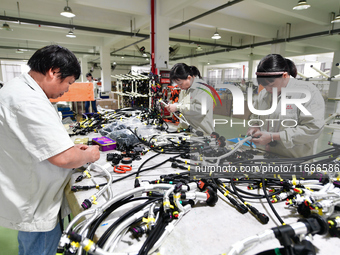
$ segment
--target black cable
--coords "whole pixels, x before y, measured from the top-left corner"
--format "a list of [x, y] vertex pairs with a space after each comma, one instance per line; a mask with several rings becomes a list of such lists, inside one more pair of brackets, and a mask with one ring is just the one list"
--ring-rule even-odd
[[263, 224], [267, 224], [269, 220], [269, 218], [264, 214], [260, 212], [254, 207], [248, 203], [240, 196], [238, 192], [235, 188], [234, 180], [233, 179], [229, 179], [231, 180], [231, 185], [234, 191], [236, 196], [243, 202], [257, 219]]
[[106, 209], [101, 216], [92, 223], [88, 232], [87, 236], [90, 240], [94, 240], [93, 239], [95, 232], [99, 226], [102, 222], [104, 220], [114, 211], [121, 206], [127, 203], [133, 201], [130, 199], [134, 197], [132, 195], [121, 200], [116, 202]]
[[259, 253], [255, 254], [256, 255], [276, 255], [280, 254], [282, 255], [286, 255], [285, 249], [283, 248], [277, 248], [275, 249], [263, 251]]
[[[239, 192], [238, 195], [246, 199], [261, 199], [265, 198], [265, 195], [255, 194], [248, 192], [239, 188], [235, 186], [233, 188], [235, 192], [235, 189], [238, 193]], [[277, 191], [276, 191], [271, 194], [272, 196], [281, 193], [281, 191], [279, 190]], [[249, 196], [245, 196], [240, 194], [239, 193], [243, 193], [247, 195]], [[235, 182], [234, 180], [233, 182]]]
[[164, 219], [165, 213], [163, 207], [162, 205], [160, 208], [158, 220], [152, 231], [151, 231], [146, 240], [143, 244], [141, 248], [138, 253], [138, 255], [147, 255], [149, 251], [160, 237], [164, 231], [167, 225], [168, 224], [164, 222]]
[[64, 228], [61, 214], [61, 213], [61, 207], [58, 213], [59, 223], [61, 231], [62, 234], [64, 232]]
[[264, 194], [265, 197], [271, 209], [275, 215], [282, 225], [284, 225], [284, 222], [277, 212], [273, 205], [272, 204], [267, 193], [266, 188], [265, 178], [262, 178], [262, 187]]
[[142, 209], [149, 204], [164, 199], [161, 197], [159, 198], [155, 198], [151, 200], [149, 200], [144, 203], [140, 205], [138, 205], [124, 214], [112, 224], [110, 226], [104, 233], [100, 238], [97, 243], [98, 246], [99, 244], [99, 247], [103, 247], [103, 246], [116, 227], [122, 222], [129, 217]]

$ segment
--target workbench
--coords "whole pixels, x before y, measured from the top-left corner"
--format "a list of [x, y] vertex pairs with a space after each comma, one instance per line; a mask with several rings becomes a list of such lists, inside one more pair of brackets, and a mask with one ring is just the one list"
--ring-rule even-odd
[[[249, 212], [245, 214], [239, 213], [221, 193], [218, 193], [219, 199], [215, 206], [208, 206], [204, 202], [198, 203], [183, 217], [163, 243], [155, 254], [168, 255], [172, 254], [181, 255], [189, 255], [193, 254], [210, 255], [227, 254], [231, 246], [235, 243], [247, 237], [252, 236], [271, 228], [281, 225], [275, 216], [272, 212], [265, 199], [250, 201], [259, 211], [265, 213], [270, 219], [268, 224], [263, 225], [253, 216]], [[83, 211], [81, 203], [96, 193], [96, 189], [73, 192], [69, 189], [73, 185], [94, 185], [90, 179], [86, 178], [79, 183], [75, 183], [75, 179], [80, 175], [81, 171], [75, 171], [72, 175], [71, 179], [65, 190], [67, 198], [74, 216]], [[315, 235], [313, 243], [316, 247], [319, 255], [337, 254], [336, 250], [339, 248], [339, 239], [335, 237]], [[159, 179], [159, 175], [186, 171], [172, 168], [171, 162], [167, 162], [162, 166], [157, 168], [140, 174], [140, 181]], [[145, 239], [135, 240], [131, 234], [127, 233], [122, 239], [118, 245], [115, 251], [119, 252], [138, 251]], [[301, 217], [294, 209], [288, 209], [284, 202], [280, 202], [273, 205], [286, 224], [296, 223]], [[117, 195], [123, 192], [134, 188], [135, 176], [131, 176], [112, 185], [113, 195]], [[281, 247], [277, 238], [257, 245], [248, 250], [245, 254], [254, 254], [274, 248]], [[101, 156], [97, 163], [103, 166], [112, 174], [114, 180], [125, 175], [112, 172], [113, 167], [106, 163], [106, 154], [114, 151], [108, 151], [106, 152], [101, 152]], [[96, 239], [103, 233], [107, 226], [124, 212], [119, 210], [103, 223], [96, 233]], [[144, 161], [153, 156], [156, 152], [150, 151], [146, 155], [141, 156], [141, 160], [132, 162], [132, 172], [135, 172]], [[145, 165], [145, 167], [153, 166], [162, 162], [173, 155], [162, 154], [156, 157]], [[105, 183], [107, 180], [99, 172], [93, 171], [92, 176], [97, 183]], [[98, 205], [105, 202], [105, 198], [102, 195], [98, 200]], [[90, 138], [102, 136], [99, 134], [91, 134]], [[255, 194], [260, 191], [254, 190]]]

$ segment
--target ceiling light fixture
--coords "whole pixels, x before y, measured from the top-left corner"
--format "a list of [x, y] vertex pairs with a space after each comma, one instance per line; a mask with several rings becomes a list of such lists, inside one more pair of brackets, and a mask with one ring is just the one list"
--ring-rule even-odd
[[340, 5], [339, 7], [339, 12], [337, 16], [336, 14], [336, 17], [330, 22], [333, 23], [339, 23], [340, 21]]
[[72, 38], [76, 38], [76, 35], [74, 33], [74, 26], [72, 29], [73, 23], [73, 18], [71, 18], [70, 21], [70, 30], [66, 36], [67, 37]]
[[1, 29], [8, 31], [13, 31], [13, 29], [11, 29], [9, 25], [5, 22], [2, 26]]
[[201, 46], [199, 44], [196, 49], [196, 51], [202, 51], [203, 50]]
[[65, 36], [71, 38], [76, 38], [76, 36], [72, 30], [70, 30], [68, 34]]
[[211, 38], [217, 40], [221, 38], [221, 37], [217, 31], [217, 29], [216, 27], [216, 32], [214, 34]]
[[[13, 31], [13, 29], [11, 29], [9, 25], [5, 22], [0, 29], [2, 29], [8, 31]], [[4, 10], [4, 16], [6, 16], [6, 12]]]
[[292, 8], [294, 9], [292, 10], [303, 10], [307, 9], [311, 7], [311, 5], [307, 4], [307, 1], [305, 0], [299, 0], [298, 4]]
[[335, 18], [335, 19], [330, 22], [332, 23], [339, 23], [340, 21], [340, 12]]
[[63, 12], [60, 13], [60, 15], [61, 15], [68, 18], [72, 18], [76, 16], [72, 11], [72, 10], [68, 5], [68, 0], [66, 0], [67, 6], [65, 6]]

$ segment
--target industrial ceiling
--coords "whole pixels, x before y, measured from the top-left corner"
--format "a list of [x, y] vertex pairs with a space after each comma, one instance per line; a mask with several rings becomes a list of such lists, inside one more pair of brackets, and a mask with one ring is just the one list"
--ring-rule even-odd
[[[206, 63], [217, 64], [247, 61], [251, 58], [255, 60], [261, 58], [271, 52], [273, 43], [285, 43], [285, 57], [334, 52], [340, 50], [340, 23], [331, 23], [332, 19], [339, 13], [340, 0], [307, 0], [311, 7], [306, 10], [297, 11], [292, 9], [299, 0], [235, 0], [231, 1], [215, 0], [156, 0], [157, 10], [161, 16], [169, 17], [169, 29], [170, 47], [178, 48], [175, 55], [170, 56], [170, 65], [179, 62], [186, 62], [188, 58], [195, 58], [195, 62], [205, 65]], [[111, 52], [111, 63], [115, 62], [119, 65], [141, 65], [149, 63], [150, 59], [141, 55], [136, 46], [140, 47], [144, 46], [146, 52], [150, 52], [150, 0], [69, 0], [68, 5], [76, 15], [72, 20], [60, 15], [67, 3], [63, 0], [27, 0], [23, 1], [1, 0], [0, 15], [1, 25], [6, 22], [13, 31], [0, 30], [0, 59], [28, 59], [35, 50], [49, 44], [55, 43], [66, 47], [75, 52], [78, 57], [86, 56], [89, 62], [99, 62], [99, 47], [109, 44]], [[217, 31], [222, 38], [216, 41], [210, 37]], [[65, 36], [72, 29], [77, 38], [69, 38]]]

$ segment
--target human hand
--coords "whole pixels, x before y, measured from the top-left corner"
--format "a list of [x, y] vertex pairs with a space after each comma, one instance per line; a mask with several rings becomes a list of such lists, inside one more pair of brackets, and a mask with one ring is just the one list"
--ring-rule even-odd
[[92, 163], [96, 161], [100, 158], [100, 154], [99, 147], [98, 145], [94, 145], [92, 146], [88, 146], [88, 149], [87, 147], [86, 151], [88, 154], [88, 162], [91, 162]]
[[88, 145], [80, 144], [75, 144], [75, 147], [79, 148], [80, 150], [84, 150], [88, 149], [89, 146]]
[[258, 131], [252, 134], [253, 137], [257, 137], [250, 140], [256, 145], [266, 145], [272, 141], [272, 137], [271, 137], [270, 133], [266, 132]]
[[166, 106], [166, 109], [171, 112], [176, 112], [177, 110], [177, 104], [170, 104]]
[[253, 134], [261, 130], [260, 129], [259, 127], [252, 127], [248, 129], [246, 135], [249, 136], [253, 136]]

